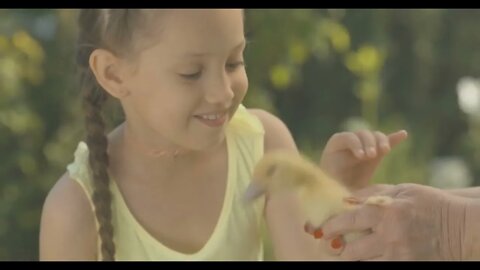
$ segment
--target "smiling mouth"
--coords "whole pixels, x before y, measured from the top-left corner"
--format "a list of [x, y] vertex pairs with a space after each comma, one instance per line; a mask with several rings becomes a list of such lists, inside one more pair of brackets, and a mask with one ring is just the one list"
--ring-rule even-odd
[[229, 113], [225, 112], [223, 113], [203, 114], [193, 116], [197, 119], [202, 123], [208, 126], [213, 127], [218, 127], [223, 125], [226, 121], [228, 117], [228, 114]]

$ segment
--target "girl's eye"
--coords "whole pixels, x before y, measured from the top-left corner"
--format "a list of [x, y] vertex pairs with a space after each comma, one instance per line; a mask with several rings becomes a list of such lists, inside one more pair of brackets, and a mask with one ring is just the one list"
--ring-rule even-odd
[[[180, 74], [181, 77], [188, 80], [196, 80], [200, 78], [202, 74], [202, 70], [199, 71], [194, 73]], [[227, 63], [226, 65], [226, 69], [229, 71], [233, 71], [242, 66], [246, 66], [245, 65], [243, 61], [236, 61], [238, 62]]]
[[226, 68], [227, 66], [227, 69], [232, 71], [238, 68], [238, 67], [245, 66], [244, 62], [242, 61], [237, 61], [239, 62], [227, 63]]
[[179, 75], [188, 80], [195, 80], [199, 78], [200, 78], [202, 72], [201, 71], [197, 72], [188, 74], [181, 74]]

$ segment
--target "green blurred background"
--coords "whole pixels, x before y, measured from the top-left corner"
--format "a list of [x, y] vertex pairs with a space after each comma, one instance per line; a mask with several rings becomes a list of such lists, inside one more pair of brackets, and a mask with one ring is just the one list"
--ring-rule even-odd
[[[410, 138], [397, 148], [385, 159], [373, 181], [390, 183], [415, 182], [446, 188], [479, 185], [480, 170], [480, 10], [385, 10], [379, 9], [347, 10], [246, 10], [246, 32], [250, 41], [246, 54], [247, 70], [251, 86], [245, 102], [247, 106], [264, 108], [278, 115], [290, 128], [301, 150], [316, 160], [327, 140], [334, 132], [367, 128], [390, 132], [400, 129], [409, 130]], [[73, 62], [76, 27], [76, 10], [0, 10], [0, 260], [37, 260], [40, 212], [46, 194], [72, 160], [75, 147], [84, 135], [79, 93]], [[118, 107], [112, 107], [109, 114], [113, 125], [118, 120]]]

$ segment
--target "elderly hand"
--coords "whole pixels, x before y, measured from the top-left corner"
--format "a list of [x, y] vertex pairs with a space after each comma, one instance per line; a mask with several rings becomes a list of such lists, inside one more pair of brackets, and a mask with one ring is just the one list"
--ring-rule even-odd
[[[386, 206], [364, 205], [355, 210], [333, 217], [322, 226], [325, 240], [334, 239], [343, 234], [354, 231], [371, 230], [370, 234], [346, 244], [339, 257], [346, 260], [459, 260], [464, 259], [466, 252], [465, 243], [465, 215], [467, 206], [470, 199], [452, 195], [445, 191], [426, 186], [414, 184], [401, 184], [396, 186], [383, 186], [376, 195], [387, 195], [394, 199], [392, 203]], [[372, 192], [363, 191], [363, 195], [371, 195]], [[361, 189], [356, 195], [360, 197]]]

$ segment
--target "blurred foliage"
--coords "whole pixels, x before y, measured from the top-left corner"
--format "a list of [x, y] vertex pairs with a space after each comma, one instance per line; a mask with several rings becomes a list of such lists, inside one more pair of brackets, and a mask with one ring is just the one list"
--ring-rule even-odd
[[[249, 41], [246, 58], [250, 87], [245, 103], [248, 107], [260, 107], [277, 114], [289, 127], [301, 150], [316, 160], [328, 139], [334, 132], [367, 128], [390, 132], [400, 129], [409, 130], [410, 138], [389, 154], [376, 174], [374, 181], [391, 183], [410, 182], [427, 183], [430, 162], [438, 156], [461, 156], [476, 180], [480, 174], [480, 125], [459, 110], [455, 88], [459, 79], [464, 76], [479, 77], [480, 71], [480, 12], [476, 10], [368, 10], [296, 10], [246, 10], [246, 30]], [[75, 10], [0, 10], [0, 260], [38, 260], [38, 234], [41, 207], [48, 191], [65, 170], [65, 166], [72, 160], [75, 147], [83, 135], [83, 118], [73, 62], [75, 32]]]

